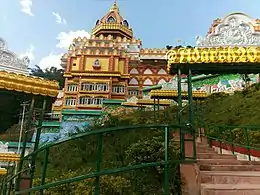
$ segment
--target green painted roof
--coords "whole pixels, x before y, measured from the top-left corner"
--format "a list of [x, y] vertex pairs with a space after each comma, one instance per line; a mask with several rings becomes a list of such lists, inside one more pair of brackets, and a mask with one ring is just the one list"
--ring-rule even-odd
[[[220, 76], [216, 74], [212, 75], [206, 75], [202, 74], [204, 75], [193, 76], [192, 79], [193, 82], [205, 79], [208, 79], [213, 78], [218, 76]], [[182, 79], [185, 81], [187, 81], [187, 79]]]
[[65, 109], [67, 110], [63, 110], [62, 113], [64, 115], [101, 115], [102, 111], [100, 110], [79, 110]]
[[105, 99], [103, 102], [103, 104], [122, 104], [120, 103], [125, 102], [125, 100], [121, 100], [109, 99]]
[[157, 89], [161, 89], [162, 85], [163, 84], [159, 84], [157, 85], [146, 87], [142, 90], [143, 92], [152, 90]]

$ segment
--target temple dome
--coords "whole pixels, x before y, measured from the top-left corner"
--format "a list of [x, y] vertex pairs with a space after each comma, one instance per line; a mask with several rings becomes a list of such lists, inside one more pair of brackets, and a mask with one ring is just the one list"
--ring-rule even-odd
[[108, 34], [117, 35], [123, 37], [131, 38], [133, 37], [133, 33], [131, 27], [130, 29], [129, 24], [127, 20], [122, 17], [120, 13], [119, 8], [116, 3], [116, 0], [114, 3], [107, 14], [97, 21], [95, 26], [92, 31], [92, 34], [98, 36], [101, 34]]
[[7, 42], [4, 39], [0, 38], [0, 71], [14, 72], [15, 73], [28, 75], [29, 73], [28, 68], [30, 61], [28, 57], [24, 57], [21, 59], [14, 53], [12, 51], [8, 50]]

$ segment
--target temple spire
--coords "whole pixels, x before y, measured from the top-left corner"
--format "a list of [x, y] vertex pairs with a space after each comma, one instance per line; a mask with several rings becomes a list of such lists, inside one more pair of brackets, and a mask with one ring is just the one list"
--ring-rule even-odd
[[111, 12], [113, 12], [117, 11], [119, 14], [119, 9], [117, 5], [117, 0], [114, 0], [114, 2], [111, 8], [110, 9]]

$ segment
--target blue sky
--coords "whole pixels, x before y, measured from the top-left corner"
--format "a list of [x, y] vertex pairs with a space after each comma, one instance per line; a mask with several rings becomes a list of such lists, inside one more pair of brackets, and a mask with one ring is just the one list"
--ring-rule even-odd
[[[114, 0], [0, 0], [0, 36], [8, 41], [9, 49], [22, 56], [27, 54], [31, 59], [31, 65], [40, 64], [43, 68], [54, 65], [58, 67], [60, 54], [64, 53], [73, 36], [83, 36], [89, 33], [98, 19], [107, 13]], [[206, 34], [214, 19], [223, 17], [232, 12], [243, 12], [255, 18], [260, 18], [260, 0], [178, 0], [162, 0], [158, 1], [154, 0], [118, 0], [118, 4], [122, 15], [129, 23], [133, 29], [136, 38], [140, 38], [143, 42], [143, 47], [162, 48], [169, 44], [175, 45], [176, 40], [181, 40], [187, 44], [193, 45], [196, 35], [204, 35]]]

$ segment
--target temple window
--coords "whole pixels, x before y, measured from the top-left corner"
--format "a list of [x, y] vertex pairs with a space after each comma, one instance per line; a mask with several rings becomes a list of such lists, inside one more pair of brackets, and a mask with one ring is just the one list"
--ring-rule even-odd
[[115, 85], [114, 87], [113, 85], [112, 92], [113, 93], [125, 93], [125, 86]]
[[87, 96], [83, 96], [79, 98], [79, 105], [102, 105], [103, 103], [103, 97], [93, 97], [95, 98]]
[[103, 91], [108, 91], [109, 88], [107, 83], [82, 83], [81, 86], [81, 90], [84, 91], [101, 91], [105, 92]]
[[69, 97], [65, 99], [65, 105], [68, 106], [75, 106], [76, 104], [76, 98], [72, 97]]
[[114, 17], [110, 16], [107, 20], [107, 23], [115, 23], [116, 21]]
[[92, 91], [93, 89], [93, 83], [82, 83], [81, 86], [81, 90], [84, 91]]
[[138, 96], [139, 95], [139, 91], [137, 90], [129, 90], [128, 93], [129, 96]]
[[108, 84], [104, 83], [101, 83], [97, 84], [97, 91], [108, 91]]
[[67, 87], [67, 91], [74, 92], [78, 91], [78, 85], [76, 84], [69, 84]]

